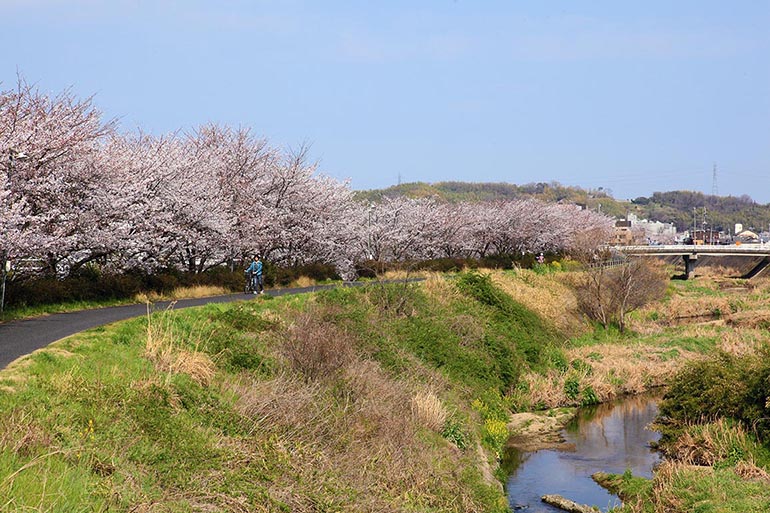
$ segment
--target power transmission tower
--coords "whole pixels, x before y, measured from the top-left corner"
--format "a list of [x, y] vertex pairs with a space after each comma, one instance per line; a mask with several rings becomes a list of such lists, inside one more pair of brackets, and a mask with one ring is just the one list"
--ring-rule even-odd
[[713, 166], [712, 191], [712, 195], [714, 196], [718, 196], [717, 172], [717, 167], [715, 163]]

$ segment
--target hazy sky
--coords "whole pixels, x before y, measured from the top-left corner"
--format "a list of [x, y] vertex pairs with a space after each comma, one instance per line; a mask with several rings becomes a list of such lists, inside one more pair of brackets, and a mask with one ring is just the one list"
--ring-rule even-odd
[[349, 178], [355, 189], [387, 187], [401, 181], [504, 181], [518, 184], [554, 180], [568, 185], [609, 188], [619, 200], [650, 194], [655, 191], [681, 189], [712, 192], [712, 165], [717, 164], [719, 194], [748, 195], [763, 203], [770, 203], [770, 0], [522, 1], [444, 0], [318, 1], [176, 1], [0, 0], [0, 78], [3, 90], [15, 87], [17, 71], [43, 91], [57, 93], [70, 86], [77, 96], [92, 96], [107, 118], [119, 118], [124, 130], [140, 129], [159, 134], [211, 122], [249, 126], [276, 145], [294, 147], [308, 141], [323, 173], [342, 179]]

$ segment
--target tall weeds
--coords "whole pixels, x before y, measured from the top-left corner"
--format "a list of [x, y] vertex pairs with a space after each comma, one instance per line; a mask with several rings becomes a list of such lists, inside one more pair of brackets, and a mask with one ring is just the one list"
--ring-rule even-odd
[[[177, 332], [171, 307], [167, 310], [153, 315], [148, 304], [145, 350], [145, 356], [155, 364], [159, 371], [164, 372], [169, 376], [182, 373], [188, 375], [197, 383], [205, 386], [209, 384], [215, 375], [216, 371], [215, 365], [209, 356], [198, 350], [202, 340], [190, 340], [188, 336], [184, 336]], [[191, 345], [194, 349], [188, 349]], [[198, 333], [202, 334], [202, 329]]]

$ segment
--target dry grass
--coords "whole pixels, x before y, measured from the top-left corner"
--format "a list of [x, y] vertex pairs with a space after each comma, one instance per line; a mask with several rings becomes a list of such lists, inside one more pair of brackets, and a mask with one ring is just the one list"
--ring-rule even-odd
[[53, 445], [53, 440], [48, 432], [33, 419], [29, 414], [19, 410], [5, 412], [0, 418], [0, 451], [13, 453], [12, 454], [24, 456], [39, 453], [41, 448], [49, 448]]
[[745, 266], [727, 266], [710, 262], [706, 264], [698, 265], [695, 270], [695, 274], [700, 278], [722, 279], [727, 276], [730, 277], [739, 277], [749, 269], [744, 270]]
[[163, 312], [155, 315], [151, 315], [148, 307], [147, 325], [145, 349], [145, 356], [154, 363], [157, 369], [170, 375], [182, 373], [189, 375], [196, 383], [206, 386], [211, 382], [216, 373], [216, 366], [209, 356], [196, 350], [183, 349], [182, 346], [199, 345], [200, 341], [182, 340], [182, 336], [176, 333], [170, 311]]
[[580, 397], [570, 399], [565, 392], [565, 384], [568, 379], [579, 381], [581, 390], [589, 386], [593, 389], [599, 401], [606, 402], [625, 394], [639, 394], [665, 384], [672, 375], [688, 360], [699, 357], [697, 354], [679, 350], [676, 359], [659, 348], [639, 345], [635, 346], [605, 345], [574, 348], [567, 351], [566, 355], [569, 361], [580, 360], [584, 365], [581, 370], [570, 368], [566, 373], [553, 369], [545, 376], [537, 373], [529, 373], [522, 377], [528, 385], [530, 404], [541, 404], [548, 408], [580, 404]]
[[[676, 495], [677, 488], [671, 484], [681, 479], [681, 474], [694, 471], [693, 467], [682, 464], [664, 460], [656, 469], [653, 480], [653, 491], [651, 495], [655, 498], [654, 513], [665, 513], [683, 511], [684, 500]], [[711, 467], [705, 467], [697, 471], [702, 472], [711, 472]]]
[[744, 479], [764, 482], [770, 484], [770, 474], [763, 469], [751, 462], [741, 461], [735, 465], [735, 471], [737, 475]]
[[762, 329], [757, 329], [743, 328], [739, 330], [732, 329], [720, 331], [720, 341], [718, 345], [719, 349], [728, 353], [740, 356], [754, 354], [761, 344], [766, 343], [767, 337], [767, 332]]
[[299, 373], [307, 379], [313, 381], [329, 379], [335, 376], [344, 365], [352, 359], [354, 352], [355, 341], [353, 337], [330, 322], [322, 320], [323, 313], [311, 310], [307, 313], [300, 314], [283, 334], [280, 352], [286, 358], [293, 370]]
[[162, 294], [151, 292], [137, 294], [133, 299], [139, 303], [151, 303], [159, 301], [209, 297], [223, 295], [231, 294], [231, 291], [223, 287], [217, 286], [209, 286], [199, 285], [201, 286], [182, 287], [175, 289], [171, 293]]
[[288, 288], [305, 288], [312, 287], [318, 285], [316, 280], [306, 276], [301, 276], [289, 284]]
[[441, 401], [432, 391], [421, 391], [411, 398], [411, 405], [412, 415], [416, 418], [419, 423], [431, 430], [437, 432], [441, 432], [445, 424], [448, 417], [448, 413]]
[[754, 465], [750, 458], [750, 448], [752, 443], [746, 430], [739, 424], [732, 425], [721, 418], [711, 423], [691, 425], [685, 431], [668, 450], [668, 456], [680, 463], [699, 466], [712, 466], [720, 462], [730, 459], [734, 450], [740, 449], [744, 456], [749, 458], [748, 464]]
[[460, 300], [461, 294], [453, 284], [449, 283], [444, 275], [437, 273], [428, 273], [425, 280], [422, 284], [423, 290], [431, 299], [441, 305], [448, 305], [455, 301]]
[[[227, 393], [236, 397], [236, 410], [253, 421], [255, 441], [235, 440], [223, 441], [237, 455], [230, 459], [233, 467], [256, 461], [280, 461], [282, 467], [277, 478], [267, 483], [266, 494], [296, 512], [319, 511], [311, 497], [324, 496], [330, 510], [387, 512], [414, 508], [418, 497], [421, 505], [433, 504], [436, 509], [447, 510], [446, 483], [458, 478], [453, 473], [462, 458], [476, 460], [476, 454], [449, 451], [440, 456], [444, 460], [436, 462], [437, 452], [426, 449], [424, 436], [417, 436], [421, 430], [441, 431], [449, 412], [437, 395], [446, 385], [445, 379], [432, 370], [415, 371], [408, 380], [394, 376], [357, 350], [358, 340], [326, 320], [336, 314], [318, 305], [309, 309], [279, 336], [275, 354], [285, 366], [272, 379], [262, 380], [247, 374], [240, 375], [238, 383], [223, 383]], [[456, 511], [477, 511], [467, 491], [453, 490]], [[434, 491], [441, 491], [442, 497], [434, 496]]]
[[587, 330], [586, 324], [581, 320], [574, 291], [568, 284], [555, 279], [554, 275], [541, 276], [531, 271], [518, 269], [514, 274], [499, 272], [492, 273], [493, 282], [514, 299], [553, 324], [563, 333], [568, 333], [572, 335], [579, 335]]
[[[362, 492], [355, 499], [355, 511], [397, 511], [401, 501], [412, 494], [429, 495], [432, 488], [431, 480], [450, 478], [436, 468], [429, 451], [423, 451], [416, 433], [418, 423], [411, 414], [410, 391], [414, 386], [392, 378], [375, 361], [353, 358], [345, 363], [336, 381], [307, 381], [293, 372], [283, 373], [268, 381], [257, 381], [245, 376], [243, 382], [229, 389], [239, 397], [235, 407], [254, 420], [256, 433], [262, 438], [271, 440], [270, 450], [282, 455], [281, 461], [288, 467], [283, 477], [269, 484], [269, 495], [287, 505], [291, 511], [306, 512], [317, 511], [317, 506], [307, 501], [315, 494], [301, 487], [311, 486], [318, 490], [324, 489], [326, 498], [344, 482], [343, 488]], [[247, 455], [252, 446], [243, 455], [244, 461], [263, 461], [269, 458]], [[337, 496], [341, 505], [350, 499]]]
[[732, 314], [732, 305], [729, 297], [719, 296], [691, 297], [683, 296], [674, 296], [664, 308], [659, 309], [660, 315], [660, 321], [670, 324], [677, 324], [684, 322], [702, 321], [703, 319], [716, 318], [729, 318]]
[[737, 326], [743, 328], [762, 328], [767, 329], [770, 325], [770, 308], [764, 307], [757, 305], [757, 308], [752, 308], [744, 311], [738, 312], [730, 316], [728, 323], [733, 326]]
[[397, 270], [390, 270], [380, 275], [380, 279], [384, 281], [391, 281], [402, 280], [427, 276], [430, 273], [423, 271]]

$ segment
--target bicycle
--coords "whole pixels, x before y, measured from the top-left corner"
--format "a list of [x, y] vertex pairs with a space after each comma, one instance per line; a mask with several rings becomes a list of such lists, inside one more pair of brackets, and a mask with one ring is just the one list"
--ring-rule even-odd
[[254, 293], [253, 294], [264, 294], [264, 289], [262, 281], [262, 275], [254, 272], [245, 271], [246, 282], [244, 292], [246, 294]]
[[244, 271], [245, 277], [245, 282], [244, 293], [249, 294], [256, 291], [256, 277], [254, 273], [248, 271]]

